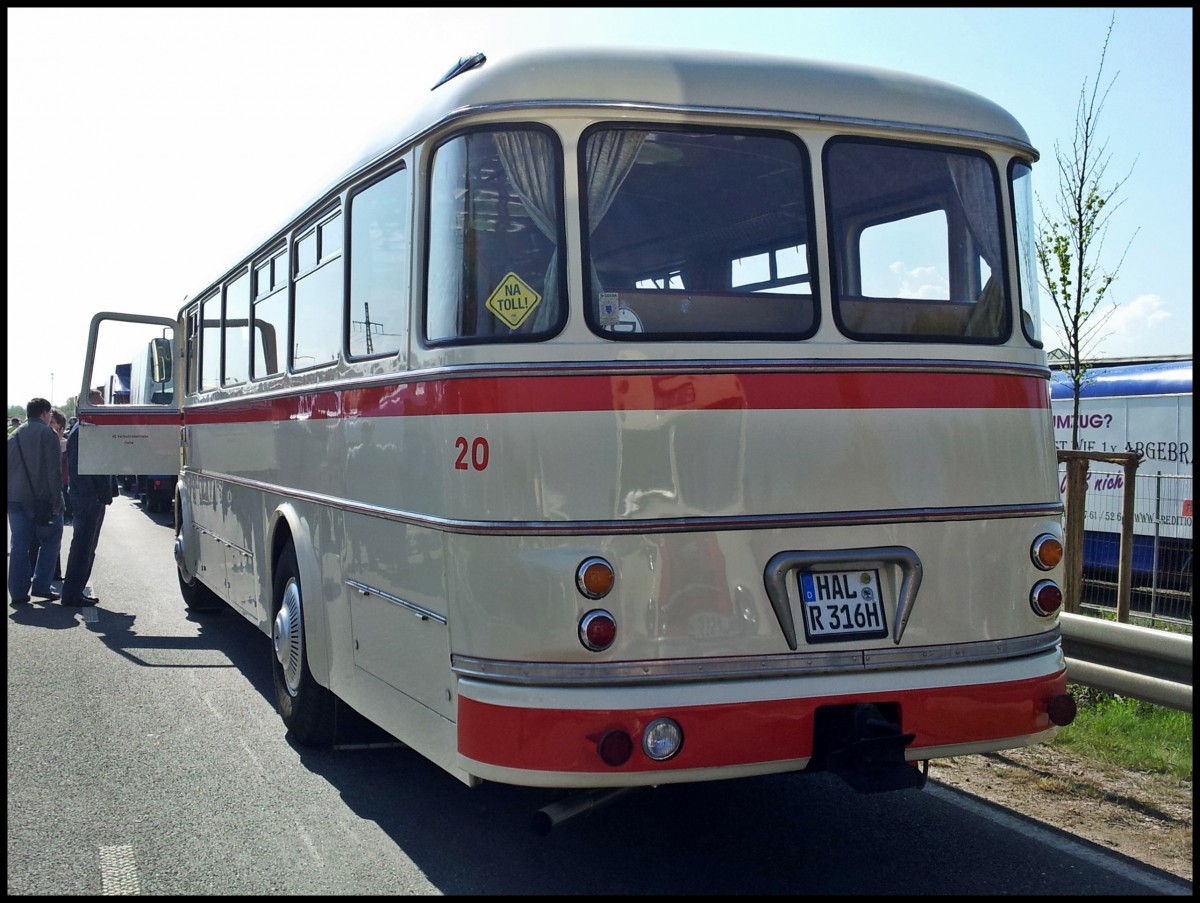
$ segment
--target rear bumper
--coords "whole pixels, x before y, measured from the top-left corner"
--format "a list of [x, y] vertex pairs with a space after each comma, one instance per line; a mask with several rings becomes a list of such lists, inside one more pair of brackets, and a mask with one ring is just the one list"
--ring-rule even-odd
[[[458, 765], [468, 772], [488, 780], [532, 786], [583, 787], [626, 786], [718, 779], [804, 769], [813, 755], [815, 716], [820, 707], [861, 703], [897, 705], [903, 731], [916, 735], [904, 754], [911, 761], [1011, 748], [1045, 740], [1057, 730], [1046, 711], [1049, 699], [1066, 691], [1066, 673], [1060, 648], [1040, 655], [994, 663], [866, 674], [837, 680], [815, 677], [620, 687], [537, 687], [508, 685], [471, 678], [460, 679], [458, 706]], [[647, 724], [660, 717], [671, 717], [681, 726], [685, 739], [679, 754], [663, 763], [642, 754], [638, 740]], [[600, 761], [597, 742], [610, 730], [624, 731], [635, 741], [630, 761], [614, 768]]]

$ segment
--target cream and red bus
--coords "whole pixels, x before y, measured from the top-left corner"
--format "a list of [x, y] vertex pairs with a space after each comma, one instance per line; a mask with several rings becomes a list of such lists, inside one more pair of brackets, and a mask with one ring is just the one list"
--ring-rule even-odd
[[1073, 718], [1059, 630], [1062, 535], [1047, 361], [1039, 334], [1031, 173], [1037, 155], [1020, 123], [997, 105], [954, 86], [897, 73], [788, 59], [705, 53], [569, 50], [461, 60], [435, 87], [426, 106], [241, 259], [224, 262], [173, 318], [101, 312], [91, 326], [95, 359], [110, 327], [176, 336], [166, 404], [81, 409], [85, 470], [177, 474], [175, 555], [188, 608], [230, 607], [267, 634], [280, 714], [298, 743], [330, 744], [340, 706], [351, 708], [469, 785], [484, 781], [557, 788], [614, 788], [830, 769], [864, 790], [921, 786], [927, 760], [1040, 743]]

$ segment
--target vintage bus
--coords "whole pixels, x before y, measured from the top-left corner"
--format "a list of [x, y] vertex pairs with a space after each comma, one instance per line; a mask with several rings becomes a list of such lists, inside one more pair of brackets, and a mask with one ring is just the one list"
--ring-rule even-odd
[[787, 59], [708, 53], [572, 50], [461, 59], [431, 91], [428, 104], [239, 260], [223, 261], [174, 318], [100, 312], [92, 321], [92, 354], [112, 327], [176, 335], [175, 390], [168, 404], [82, 409], [84, 469], [157, 473], [178, 464], [175, 553], [184, 603], [193, 610], [229, 606], [267, 634], [280, 714], [299, 744], [332, 743], [343, 708], [355, 711], [471, 786], [483, 780], [550, 788], [619, 788], [807, 770], [836, 772], [862, 791], [922, 786], [928, 760], [1039, 743], [1073, 718], [1058, 621], [1062, 519], [1046, 358], [1039, 334], [1031, 173], [1037, 155], [1020, 123], [997, 105], [956, 87], [904, 74]]

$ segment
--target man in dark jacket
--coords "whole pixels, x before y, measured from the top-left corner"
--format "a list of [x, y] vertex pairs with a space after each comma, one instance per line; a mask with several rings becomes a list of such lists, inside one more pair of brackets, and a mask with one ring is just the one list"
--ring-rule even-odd
[[115, 481], [111, 475], [79, 474], [79, 435], [82, 423], [76, 423], [68, 435], [67, 448], [69, 479], [68, 491], [73, 514], [73, 532], [63, 584], [61, 605], [73, 607], [92, 606], [99, 602], [99, 598], [85, 594], [92, 569], [99, 537], [107, 507], [117, 493]]
[[[30, 602], [31, 588], [33, 596], [50, 601], [58, 599], [51, 586], [61, 543], [63, 527], [61, 461], [61, 449], [57, 435], [50, 425], [52, 406], [47, 399], [35, 398], [27, 404], [27, 421], [8, 436], [8, 514], [11, 536], [8, 581], [11, 603], [18, 604]], [[50, 512], [49, 520], [39, 523], [35, 514], [39, 504]], [[30, 556], [35, 540], [39, 543], [36, 564], [31, 568]]]

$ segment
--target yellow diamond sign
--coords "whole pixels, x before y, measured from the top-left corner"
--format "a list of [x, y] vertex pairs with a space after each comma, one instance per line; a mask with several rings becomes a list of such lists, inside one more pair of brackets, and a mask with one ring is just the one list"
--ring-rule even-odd
[[517, 275], [509, 271], [486, 301], [486, 308], [511, 328], [515, 329], [521, 326], [541, 301], [542, 297]]

